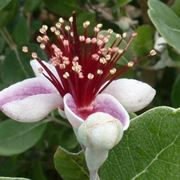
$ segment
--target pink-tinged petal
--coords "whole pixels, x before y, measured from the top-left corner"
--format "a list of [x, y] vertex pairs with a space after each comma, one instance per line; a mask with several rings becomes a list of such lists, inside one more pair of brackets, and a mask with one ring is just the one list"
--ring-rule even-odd
[[64, 98], [64, 103], [65, 113], [68, 119], [72, 125], [73, 127], [77, 128], [82, 124], [84, 120], [86, 120], [88, 116], [96, 112], [103, 112], [111, 115], [117, 119], [122, 123], [123, 127], [124, 131], [125, 130], [128, 128], [129, 124], [129, 116], [128, 114], [122, 105], [112, 96], [108, 94], [99, 94], [94, 101], [90, 107], [86, 107], [84, 111], [82, 110], [80, 111], [77, 107], [71, 95], [70, 94], [66, 94]]
[[[43, 69], [43, 73], [48, 76], [48, 75], [44, 69], [39, 63], [37, 60], [32, 60], [31, 59], [30, 64], [33, 70], [35, 75], [38, 77], [39, 76], [43, 76], [42, 71]], [[57, 72], [54, 66], [47, 62], [43, 61], [42, 61], [44, 65], [46, 65], [47, 68], [59, 79], [58, 73]]]
[[21, 100], [17, 100], [13, 101], [2, 106], [2, 112], [8, 116], [9, 117], [17, 121], [24, 122], [34, 122], [39, 121], [46, 117], [50, 112], [59, 106], [62, 106], [62, 99], [59, 95], [58, 93], [53, 93], [51, 94], [40, 94], [27, 97]]
[[122, 124], [123, 126], [123, 130], [126, 130], [129, 126], [130, 121], [129, 120], [129, 116], [127, 112], [123, 106], [112, 96], [108, 94], [100, 94], [96, 97], [94, 105], [94, 112], [102, 112], [107, 113], [119, 120]]
[[75, 111], [77, 108], [73, 99], [71, 95], [70, 94], [66, 94], [63, 99], [64, 103], [64, 111], [67, 118], [70, 123], [71, 124], [73, 128], [77, 128], [84, 122], [82, 118], [75, 114], [77, 113]]
[[120, 79], [118, 80], [114, 80], [103, 92], [103, 93], [107, 93], [115, 97], [125, 108], [128, 112], [135, 112], [140, 110], [147, 106], [153, 99], [156, 93], [156, 92], [152, 87], [147, 84], [140, 81], [135, 80], [131, 79]]
[[51, 83], [49, 82], [44, 78], [39, 77], [37, 78], [33, 78], [27, 79], [23, 81], [17, 83], [1, 91], [0, 92], [0, 108], [7, 103], [17, 100], [21, 100], [27, 97], [39, 94], [45, 94], [56, 93], [57, 91]]

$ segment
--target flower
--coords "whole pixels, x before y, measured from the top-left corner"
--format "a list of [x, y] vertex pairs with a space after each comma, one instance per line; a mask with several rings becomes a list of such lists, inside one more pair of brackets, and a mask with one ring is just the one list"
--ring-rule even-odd
[[[49, 114], [54, 109], [59, 108], [62, 114], [63, 111], [74, 128], [78, 128], [91, 114], [98, 112], [103, 112], [119, 120], [123, 127], [123, 131], [127, 129], [129, 125], [129, 116], [127, 112], [135, 112], [147, 106], [152, 100], [155, 95], [155, 90], [147, 84], [136, 80], [128, 79], [115, 79], [124, 73], [136, 63], [134, 59], [127, 64], [118, 68], [115, 67], [117, 61], [121, 58], [128, 48], [136, 33], [133, 33], [129, 39], [125, 48], [123, 49], [118, 48], [119, 44], [126, 38], [126, 34], [121, 35], [117, 34], [113, 43], [108, 47], [106, 46], [113, 31], [109, 29], [105, 35], [99, 33], [103, 24], [97, 24], [94, 28], [94, 34], [92, 38], [89, 37], [88, 32], [89, 20], [83, 23], [84, 35], [78, 35], [76, 24], [76, 16], [73, 12], [73, 16], [69, 18], [69, 24], [60, 18], [56, 25], [50, 28], [53, 35], [52, 41], [47, 34], [49, 26], [43, 25], [40, 30], [41, 36], [37, 36], [37, 40], [40, 44], [40, 47], [45, 50], [50, 60], [49, 62], [42, 61], [35, 52], [31, 52], [34, 60], [31, 61], [31, 65], [37, 77], [27, 79], [10, 86], [0, 92], [0, 110], [14, 120], [25, 122], [33, 122], [41, 120]], [[23, 52], [28, 52], [28, 47], [23, 47]]]

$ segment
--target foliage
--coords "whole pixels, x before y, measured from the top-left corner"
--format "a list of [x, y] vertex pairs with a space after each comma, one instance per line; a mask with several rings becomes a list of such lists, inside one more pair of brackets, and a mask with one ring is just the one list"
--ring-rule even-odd
[[[77, 16], [78, 31], [83, 33], [82, 23], [87, 20], [91, 21], [92, 28], [98, 23], [103, 23], [103, 29], [106, 30], [110, 28], [119, 33], [127, 32], [128, 35], [134, 31], [138, 34], [128, 51], [118, 63], [119, 66], [133, 58], [141, 60], [135, 68], [127, 73], [125, 77], [140, 79], [150, 84], [158, 91], [155, 100], [148, 108], [151, 110], [141, 112], [137, 114], [132, 114], [132, 118], [130, 127], [123, 137], [122, 141], [110, 152], [108, 160], [101, 169], [100, 176], [101, 180], [111, 179], [113, 180], [122, 179], [126, 180], [131, 179], [153, 180], [154, 179], [178, 179], [180, 162], [178, 134], [180, 131], [180, 126], [179, 122], [180, 116], [179, 110], [172, 109], [180, 107], [180, 58], [179, 54], [180, 44], [180, 5], [179, 0], [174, 1], [147, 0], [133, 0], [90, 0], [86, 1], [80, 0], [12, 0], [0, 0], [0, 90], [12, 84], [22, 80], [28, 77], [33, 77], [32, 71], [29, 65], [29, 57], [25, 56], [21, 51], [23, 44], [31, 47], [32, 51], [36, 51], [44, 59], [48, 59], [43, 51], [37, 46], [35, 41], [38, 30], [42, 24], [54, 25], [57, 19], [61, 16], [66, 19], [70, 16], [75, 9]], [[83, 153], [75, 153], [81, 151], [81, 147], [78, 143], [72, 129], [67, 120], [61, 118], [59, 114], [55, 111], [44, 120], [38, 123], [26, 124], [12, 121], [0, 112], [0, 180], [27, 180], [31, 179], [36, 180], [61, 179], [67, 180], [88, 179], [88, 173], [84, 158]], [[148, 57], [149, 51], [154, 48], [157, 41], [157, 33], [165, 39], [166, 43], [162, 45], [163, 47], [155, 57]], [[24, 177], [29, 179], [19, 178], [10, 178], [13, 177]], [[165, 107], [164, 105], [173, 107], [174, 108]], [[54, 163], [52, 161], [54, 152]], [[115, 37], [112, 32], [112, 39]], [[100, 33], [106, 33], [105, 30]], [[151, 109], [157, 106], [163, 106]]]

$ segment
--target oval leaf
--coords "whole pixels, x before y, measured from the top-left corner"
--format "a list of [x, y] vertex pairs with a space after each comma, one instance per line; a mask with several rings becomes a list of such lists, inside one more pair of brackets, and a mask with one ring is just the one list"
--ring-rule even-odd
[[44, 121], [43, 121], [36, 123], [21, 123], [10, 120], [6, 120], [6, 121], [0, 123], [0, 155], [4, 155], [6, 156], [13, 155], [21, 153], [25, 151], [37, 143], [37, 142], [41, 137], [45, 129], [46, 125]]
[[108, 160], [104, 165], [101, 170], [101, 180], [115, 180], [119, 179], [124, 180], [133, 180], [137, 179], [148, 180], [160, 179], [167, 180], [173, 180], [178, 179], [180, 161], [179, 157], [180, 145], [179, 137], [180, 133], [180, 109], [176, 110], [172, 108], [166, 107], [159, 107], [148, 111], [141, 115], [133, 119], [127, 132], [125, 132], [124, 136], [121, 142], [110, 152]]
[[56, 152], [54, 156], [54, 161], [55, 167], [58, 172], [63, 179], [64, 180], [80, 180], [80, 179], [84, 180], [88, 180], [89, 178], [89, 177], [86, 166], [85, 165], [85, 159], [83, 153], [73, 153], [69, 152], [66, 150], [60, 147], [59, 147]]
[[171, 9], [167, 6], [161, 2], [157, 0], [149, 0], [148, 3], [150, 9], [148, 11], [150, 18], [160, 34], [164, 37], [169, 44], [179, 51], [180, 47], [180, 18], [174, 13], [172, 9]]

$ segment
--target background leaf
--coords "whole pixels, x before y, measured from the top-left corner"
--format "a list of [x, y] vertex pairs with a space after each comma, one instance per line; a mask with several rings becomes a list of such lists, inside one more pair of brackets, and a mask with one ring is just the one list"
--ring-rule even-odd
[[36, 123], [21, 123], [10, 120], [6, 120], [6, 121], [0, 123], [0, 155], [8, 156], [21, 153], [25, 151], [37, 143], [37, 142], [41, 137], [45, 129], [46, 125], [44, 121], [43, 121]]
[[0, 3], [0, 10], [4, 8], [6, 6], [12, 1], [10, 0], [1, 0]]
[[175, 1], [171, 7], [176, 14], [180, 17], [180, 1], [179, 0], [175, 0]]
[[26, 0], [25, 2], [24, 9], [26, 12], [30, 12], [36, 9], [41, 2], [43, 0]]
[[144, 56], [149, 53], [149, 52], [153, 47], [153, 35], [154, 37], [153, 28], [151, 26], [147, 25], [143, 25], [143, 26], [138, 27], [136, 31], [138, 34], [132, 43], [132, 45], [131, 45], [133, 49], [137, 56]]
[[23, 16], [19, 16], [13, 32], [14, 38], [15, 41], [17, 45], [22, 46], [26, 44], [28, 44], [30, 36], [29, 27], [28, 28], [26, 20]]
[[8, 24], [15, 16], [15, 15], [17, 8], [17, 2], [16, 0], [12, 0], [6, 7], [0, 10], [0, 28]]
[[89, 179], [87, 169], [85, 166], [85, 161], [84, 157], [83, 152], [79, 153], [71, 153], [60, 147], [59, 147], [56, 152], [54, 156], [54, 161], [55, 167], [56, 169], [63, 179], [64, 180], [78, 180], [82, 179], [83, 180], [87, 180]]
[[174, 107], [180, 107], [180, 95], [179, 97], [180, 91], [180, 75], [179, 75], [176, 80], [173, 86], [172, 93], [171, 92], [171, 97], [172, 103]]
[[[6, 86], [16, 82], [24, 79], [25, 77], [23, 72], [21, 68], [20, 70], [20, 65], [16, 57], [14, 52], [12, 50], [8, 50], [6, 53], [5, 59], [3, 61], [0, 65], [0, 68], [4, 70], [0, 72], [0, 74], [2, 78], [3, 82], [5, 85]], [[29, 65], [28, 61], [23, 61], [23, 65], [25, 63]]]
[[149, 0], [148, 3], [150, 9], [148, 11], [149, 16], [155, 26], [160, 34], [164, 37], [169, 44], [179, 51], [180, 47], [180, 18], [167, 6], [161, 2], [157, 0]]
[[148, 111], [141, 115], [131, 120], [130, 126], [128, 130], [124, 135], [122, 141], [110, 152], [108, 160], [104, 165], [101, 170], [101, 180], [115, 180], [119, 179], [124, 180], [136, 180], [134, 179], [143, 180], [152, 180], [157, 179], [170, 180], [174, 180], [178, 179], [179, 175], [179, 170], [180, 158], [179, 154], [180, 150], [180, 141], [179, 137], [180, 133], [180, 109], [176, 110], [172, 108], [166, 107], [159, 107]]
[[59, 15], [63, 16], [62, 15], [66, 17], [71, 16], [73, 11], [76, 11], [77, 13], [77, 14], [81, 12], [82, 11], [80, 6], [79, 5], [78, 0], [74, 1], [76, 0], [67, 0], [69, 1], [61, 0], [54, 0], [52, 4], [52, 1], [50, 0], [44, 0], [45, 4], [47, 8], [48, 9], [58, 15]]
[[123, 6], [127, 4], [133, 0], [117, 0], [117, 4], [120, 6]]

